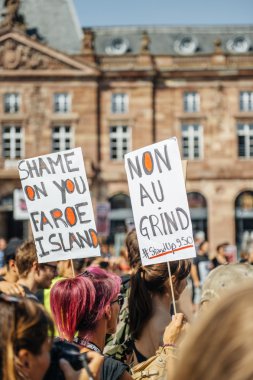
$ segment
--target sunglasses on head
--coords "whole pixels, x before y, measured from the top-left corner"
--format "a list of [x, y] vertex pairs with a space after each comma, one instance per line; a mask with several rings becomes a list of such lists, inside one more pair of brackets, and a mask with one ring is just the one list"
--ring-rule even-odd
[[90, 279], [94, 279], [94, 277], [93, 273], [92, 273], [87, 270], [83, 272], [76, 277], [78, 277], [82, 276], [92, 278]]

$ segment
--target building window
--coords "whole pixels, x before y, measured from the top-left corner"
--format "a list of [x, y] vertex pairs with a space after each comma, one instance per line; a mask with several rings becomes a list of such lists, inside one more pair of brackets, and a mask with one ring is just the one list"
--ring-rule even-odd
[[238, 144], [238, 156], [241, 157], [248, 158], [253, 157], [253, 124], [238, 124], [237, 128]]
[[117, 125], [119, 126], [111, 126], [110, 129], [110, 159], [113, 160], [123, 160], [126, 153], [130, 151], [130, 128], [127, 126]]
[[111, 101], [111, 112], [116, 114], [127, 113], [128, 111], [128, 95], [123, 93], [114, 93], [116, 94], [112, 94]]
[[2, 132], [2, 141], [3, 157], [7, 159], [17, 159], [22, 157], [23, 155], [23, 138], [22, 129], [20, 126], [12, 125], [7, 125], [3, 127]]
[[247, 91], [249, 92], [243, 91], [245, 92], [240, 92], [240, 111], [253, 111], [253, 92]]
[[69, 94], [67, 93], [57, 93], [55, 94], [54, 95], [54, 112], [59, 113], [67, 113], [71, 111], [71, 99]]
[[19, 94], [15, 93], [6, 93], [4, 96], [4, 112], [7, 113], [15, 113], [19, 112], [20, 108], [20, 98]]
[[239, 194], [235, 200], [235, 213], [236, 235], [236, 243], [240, 251], [246, 251], [252, 248], [253, 236], [253, 193], [252, 189], [247, 189]]
[[52, 148], [53, 152], [55, 152], [67, 150], [72, 148], [73, 144], [73, 138], [72, 134], [71, 127], [66, 125], [61, 125], [59, 126], [54, 126], [52, 129]]
[[197, 192], [191, 192], [187, 193], [188, 202], [190, 210], [190, 214], [192, 223], [192, 227], [194, 235], [200, 232], [204, 233], [205, 238], [207, 239], [207, 222], [208, 214], [207, 203], [206, 199], [201, 193]]
[[202, 150], [203, 145], [202, 138], [202, 127], [199, 125], [196, 124], [192, 125], [182, 125], [182, 154], [184, 158], [191, 159], [193, 160], [202, 158]]
[[195, 92], [185, 92], [184, 95], [184, 111], [187, 112], [199, 112], [200, 108], [200, 98], [199, 93]]

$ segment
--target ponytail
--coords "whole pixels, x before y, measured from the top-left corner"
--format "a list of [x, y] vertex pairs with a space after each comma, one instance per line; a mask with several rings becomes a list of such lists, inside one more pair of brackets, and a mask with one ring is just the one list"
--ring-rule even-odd
[[136, 272], [131, 278], [130, 290], [129, 301], [129, 326], [131, 334], [133, 339], [137, 339], [139, 336], [145, 324], [150, 318], [152, 314], [152, 304], [151, 293], [147, 289], [145, 281], [145, 272], [143, 267], [139, 267]]

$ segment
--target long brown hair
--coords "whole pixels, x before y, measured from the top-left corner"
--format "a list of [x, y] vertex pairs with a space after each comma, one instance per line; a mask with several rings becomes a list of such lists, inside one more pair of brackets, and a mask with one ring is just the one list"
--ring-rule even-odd
[[1, 333], [0, 346], [0, 378], [4, 380], [15, 380], [19, 378], [18, 372], [15, 363], [15, 359], [20, 349], [24, 348], [36, 355], [40, 354], [43, 343], [47, 340], [48, 334], [53, 338], [54, 330], [53, 322], [42, 306], [31, 300], [25, 299], [21, 299], [1, 294], [0, 297], [0, 329]]
[[140, 266], [141, 266], [141, 259], [140, 257], [139, 246], [136, 231], [136, 229], [133, 229], [127, 234], [125, 242], [127, 250], [128, 261], [131, 268], [136, 268]]
[[[131, 280], [129, 300], [129, 320], [130, 332], [133, 339], [138, 339], [145, 325], [151, 317], [153, 313], [152, 294], [158, 294], [162, 295], [170, 291], [168, 268], [167, 263], [166, 263], [137, 267], [136, 272], [131, 276]], [[179, 261], [174, 261], [170, 263], [172, 277], [175, 295], [176, 296], [180, 285], [180, 281], [187, 277], [190, 272], [191, 264], [189, 260], [183, 260]]]

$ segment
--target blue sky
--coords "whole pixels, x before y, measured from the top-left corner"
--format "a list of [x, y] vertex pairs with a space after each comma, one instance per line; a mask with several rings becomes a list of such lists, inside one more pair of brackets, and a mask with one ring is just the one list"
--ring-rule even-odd
[[197, 25], [234, 24], [253, 24], [253, 0], [158, 0], [127, 0], [123, 1], [115, 0], [74, 0], [78, 16], [82, 26], [142, 25]]

